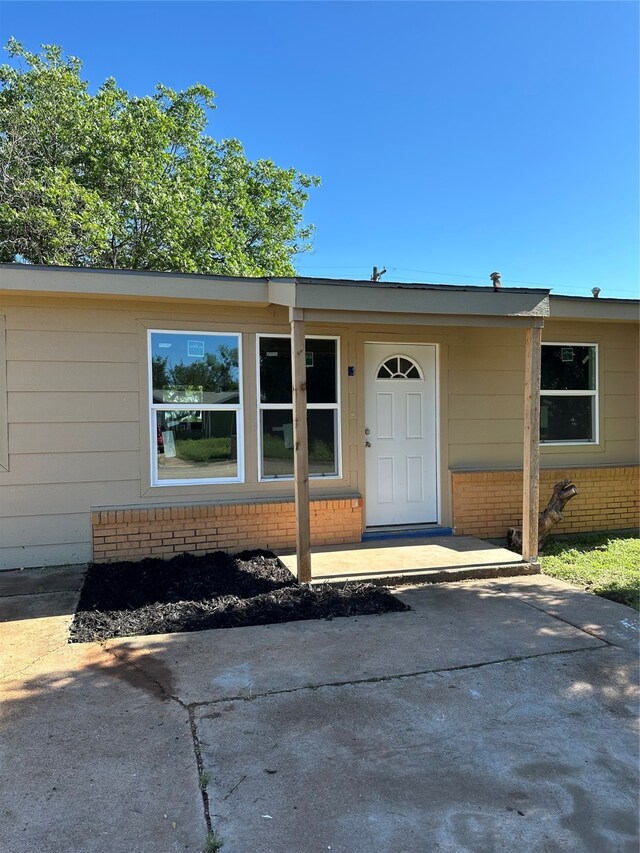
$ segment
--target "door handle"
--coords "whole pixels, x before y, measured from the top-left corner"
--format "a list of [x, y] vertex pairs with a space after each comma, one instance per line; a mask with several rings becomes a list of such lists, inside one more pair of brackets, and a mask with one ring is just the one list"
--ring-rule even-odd
[[369, 441], [365, 441], [365, 447], [367, 448], [371, 447], [371, 442]]

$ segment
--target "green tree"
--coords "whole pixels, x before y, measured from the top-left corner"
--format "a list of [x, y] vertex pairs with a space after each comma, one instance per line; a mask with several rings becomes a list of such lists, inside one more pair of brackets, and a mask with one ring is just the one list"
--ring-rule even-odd
[[309, 249], [312, 227], [302, 224], [302, 212], [310, 188], [319, 184], [318, 178], [278, 167], [269, 159], [248, 160], [238, 140], [215, 140], [205, 134], [208, 111], [214, 108], [212, 91], [199, 83], [180, 93], [159, 84], [153, 96], [132, 97], [110, 78], [92, 95], [81, 77], [82, 62], [73, 57], [65, 57], [59, 47], [44, 45], [40, 54], [30, 53], [13, 38], [6, 47], [15, 64], [0, 66], [0, 261], [238, 275], [292, 275], [292, 256]]

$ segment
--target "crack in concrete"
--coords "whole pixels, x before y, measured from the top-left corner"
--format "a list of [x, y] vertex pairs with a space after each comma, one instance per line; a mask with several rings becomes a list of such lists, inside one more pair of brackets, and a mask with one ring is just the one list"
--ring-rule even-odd
[[52, 649], [33, 659], [22, 668], [11, 672], [2, 676], [0, 679], [1, 682], [7, 681], [16, 676], [25, 673], [38, 662], [55, 653], [67, 647], [68, 643], [65, 643]]
[[116, 649], [108, 648], [104, 642], [101, 648], [119, 662], [135, 670], [141, 676], [154, 685], [164, 701], [172, 701], [176, 703], [187, 712], [198, 777], [198, 785], [202, 800], [206, 828], [208, 835], [213, 832], [208, 794], [205, 780], [206, 776], [195, 717], [195, 710], [192, 705], [187, 705], [176, 695], [170, 693], [162, 682], [147, 673], [141, 664], [128, 659], [126, 655], [118, 654]]
[[383, 683], [427, 675], [441, 675], [445, 673], [477, 669], [489, 666], [514, 663], [546, 657], [592, 651], [607, 650], [612, 644], [603, 644], [596, 646], [586, 646], [574, 649], [567, 649], [530, 655], [523, 655], [472, 664], [464, 664], [455, 666], [423, 670], [384, 676], [374, 676], [367, 678], [322, 683], [246, 695], [227, 696], [212, 700], [191, 702], [187, 707], [194, 709], [227, 702], [240, 701], [253, 701], [257, 699], [309, 690], [366, 684]]

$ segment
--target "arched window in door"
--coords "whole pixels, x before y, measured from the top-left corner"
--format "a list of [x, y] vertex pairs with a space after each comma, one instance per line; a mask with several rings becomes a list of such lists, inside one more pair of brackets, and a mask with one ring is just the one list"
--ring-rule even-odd
[[420, 368], [414, 360], [408, 357], [400, 355], [395, 355], [383, 362], [380, 366], [377, 372], [376, 378], [380, 380], [391, 379], [423, 379]]

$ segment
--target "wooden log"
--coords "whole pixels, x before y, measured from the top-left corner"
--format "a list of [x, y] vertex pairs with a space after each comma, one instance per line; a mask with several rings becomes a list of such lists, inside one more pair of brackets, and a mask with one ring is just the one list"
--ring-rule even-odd
[[[579, 492], [572, 481], [567, 479], [556, 483], [550, 500], [546, 508], [540, 513], [538, 523], [538, 549], [541, 550], [552, 529], [562, 520], [565, 506]], [[523, 544], [523, 533], [522, 528], [509, 528], [507, 535], [508, 546], [513, 550], [522, 552]]]
[[294, 482], [296, 533], [297, 577], [300, 582], [307, 583], [311, 581], [311, 549], [310, 526], [307, 409], [306, 363], [305, 326], [301, 309], [290, 308], [291, 338], [294, 463]]

